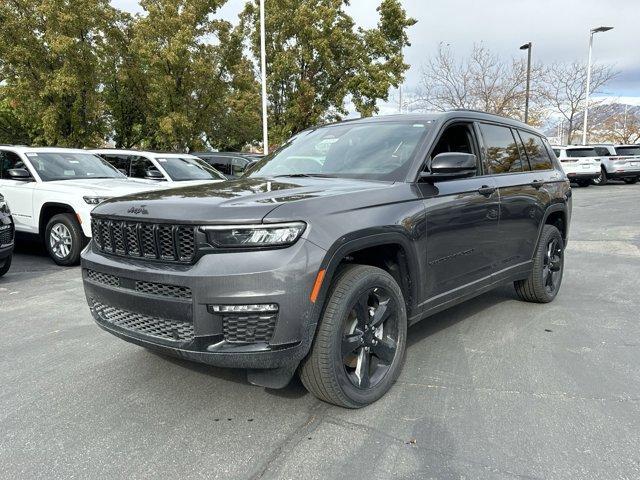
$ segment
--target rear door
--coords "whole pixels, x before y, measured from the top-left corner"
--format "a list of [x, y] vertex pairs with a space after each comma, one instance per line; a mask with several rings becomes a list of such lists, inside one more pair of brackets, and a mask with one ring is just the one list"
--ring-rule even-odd
[[483, 145], [483, 158], [485, 171], [495, 179], [499, 190], [500, 200], [500, 217], [499, 226], [501, 245], [497, 255], [497, 272], [506, 272], [511, 269], [525, 268], [532, 257], [538, 233], [538, 228], [549, 200], [545, 185], [548, 175], [542, 173], [552, 168], [551, 160], [540, 139], [525, 132], [520, 133], [516, 130], [504, 125], [489, 123], [479, 123]]

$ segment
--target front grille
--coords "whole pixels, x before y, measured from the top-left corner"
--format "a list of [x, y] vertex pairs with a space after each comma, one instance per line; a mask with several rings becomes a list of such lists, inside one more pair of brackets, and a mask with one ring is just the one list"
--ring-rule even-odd
[[99, 251], [108, 254], [173, 262], [191, 263], [196, 255], [195, 226], [157, 224], [141, 222], [130, 222], [98, 218], [93, 218], [91, 223], [94, 242]]
[[187, 287], [178, 286], [142, 281], [136, 281], [135, 290], [138, 292], [154, 295], [186, 299], [191, 299], [192, 297], [191, 289]]
[[97, 283], [113, 286], [120, 286], [120, 282], [119, 278], [113, 275], [98, 272], [87, 268], [86, 272], [87, 278]]
[[167, 341], [179, 343], [184, 343], [193, 340], [194, 336], [194, 329], [192, 323], [175, 321], [153, 316], [149, 316], [105, 305], [96, 301], [92, 301], [93, 308], [97, 316], [103, 321], [107, 323], [137, 334], [161, 339]]
[[227, 315], [222, 317], [224, 338], [227, 342], [236, 343], [244, 343], [269, 342], [273, 334], [275, 327], [277, 318], [277, 314], [265, 314], [239, 315]]
[[13, 243], [14, 233], [14, 228], [12, 224], [8, 224], [10, 225], [0, 226], [0, 246], [8, 245]]

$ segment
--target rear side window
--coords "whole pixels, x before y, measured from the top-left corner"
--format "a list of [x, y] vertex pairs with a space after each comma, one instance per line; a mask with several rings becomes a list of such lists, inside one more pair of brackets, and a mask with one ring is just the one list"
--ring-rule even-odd
[[517, 143], [510, 128], [488, 124], [480, 124], [480, 128], [484, 142], [486, 151], [486, 163], [487, 173], [492, 174], [498, 174], [523, 171], [523, 164], [520, 157], [519, 148]]
[[611, 156], [611, 154], [608, 149], [609, 148], [603, 147], [594, 147], [595, 151], [596, 152], [598, 156], [603, 156], [607, 157]]
[[532, 170], [545, 170], [552, 169], [551, 159], [547, 150], [542, 140], [539, 136], [526, 132], [520, 130], [520, 135], [524, 144], [525, 151], [528, 157]]

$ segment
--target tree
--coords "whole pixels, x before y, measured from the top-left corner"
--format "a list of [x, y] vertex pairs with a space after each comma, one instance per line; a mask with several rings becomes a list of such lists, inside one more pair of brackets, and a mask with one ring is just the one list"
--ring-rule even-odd
[[[541, 90], [542, 95], [552, 110], [560, 114], [566, 120], [567, 144], [572, 143], [579, 118], [583, 118], [581, 114], [585, 110], [587, 72], [585, 64], [578, 62], [556, 63], [545, 69]], [[609, 65], [594, 65], [591, 72], [590, 95], [597, 92], [618, 74]]]
[[[420, 84], [414, 103], [417, 108], [421, 109], [442, 111], [459, 108], [480, 110], [495, 114], [519, 119], [523, 119], [526, 93], [526, 61], [511, 59], [505, 61], [482, 45], [475, 45], [469, 57], [458, 59], [450, 47], [441, 44], [435, 57], [431, 59], [423, 66]], [[533, 64], [531, 73], [532, 83], [530, 97], [529, 124], [541, 124], [544, 119], [544, 109], [536, 102], [539, 98], [536, 86], [541, 75], [541, 67]]]
[[615, 103], [598, 105], [592, 110], [590, 107], [589, 116], [592, 120], [592, 124], [599, 126], [596, 128], [592, 128], [590, 134], [590, 139], [594, 142], [621, 144], [634, 144], [640, 142], [640, 107], [623, 104]]
[[[402, 48], [409, 45], [406, 29], [417, 22], [408, 17], [398, 0], [383, 0], [377, 8], [379, 19], [376, 27], [370, 29], [356, 28], [354, 21], [345, 11], [348, 0], [269, 0], [266, 4], [266, 39], [270, 136], [275, 143], [279, 143], [291, 135], [310, 126], [339, 119], [348, 113], [344, 103], [349, 99], [360, 115], [367, 116], [377, 112], [376, 101], [387, 99], [390, 87], [399, 85], [408, 66], [403, 59]], [[260, 48], [258, 0], [247, 3], [240, 17], [241, 27], [246, 34], [254, 56], [254, 71], [258, 72], [258, 61]]]
[[68, 146], [81, 146], [99, 141], [104, 131], [103, 105], [100, 98], [97, 48], [103, 39], [104, 20], [112, 11], [108, 0], [4, 0], [0, 5], [2, 36], [0, 40], [0, 77], [5, 81], [5, 93], [11, 104], [15, 118], [27, 129], [32, 143]]

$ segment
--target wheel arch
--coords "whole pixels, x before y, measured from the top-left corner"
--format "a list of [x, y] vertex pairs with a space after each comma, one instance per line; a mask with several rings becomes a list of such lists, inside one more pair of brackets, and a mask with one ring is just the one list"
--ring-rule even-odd
[[47, 224], [52, 217], [58, 214], [67, 213], [77, 216], [77, 213], [71, 205], [59, 202], [45, 202], [40, 209], [38, 224], [38, 231], [41, 237], [44, 237]]
[[553, 204], [548, 207], [544, 215], [543, 220], [540, 224], [536, 244], [536, 248], [540, 241], [544, 225], [551, 225], [556, 226], [560, 232], [566, 246], [569, 226], [569, 216], [567, 207], [563, 204]]

